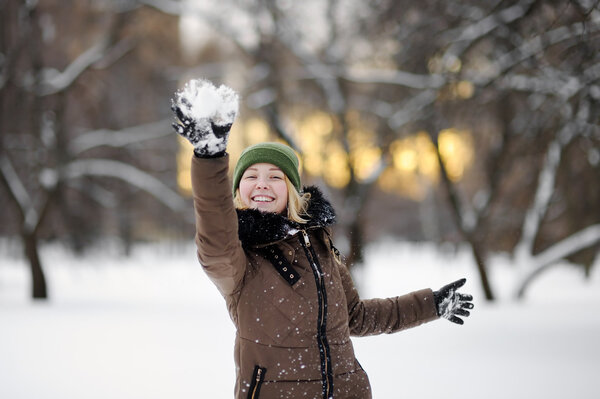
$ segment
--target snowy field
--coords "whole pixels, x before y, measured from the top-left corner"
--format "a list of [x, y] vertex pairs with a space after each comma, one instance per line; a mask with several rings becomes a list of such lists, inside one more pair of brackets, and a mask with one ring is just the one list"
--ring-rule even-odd
[[[234, 376], [232, 348], [234, 332], [222, 299], [196, 263], [193, 246], [165, 247], [136, 247], [132, 258], [124, 258], [107, 251], [98, 251], [81, 258], [75, 257], [56, 247], [43, 248], [51, 299], [48, 303], [33, 303], [28, 299], [29, 281], [25, 262], [0, 253], [0, 399], [165, 399], [232, 398]], [[562, 266], [549, 271], [533, 285], [525, 302], [518, 304], [509, 299], [513, 284], [511, 268], [500, 260], [495, 263], [492, 280], [502, 299], [498, 304], [490, 305], [484, 302], [471, 259], [467, 254], [441, 254], [427, 246], [388, 243], [371, 246], [368, 251], [366, 271], [357, 274], [357, 280], [364, 297], [397, 295], [424, 287], [436, 288], [465, 275], [469, 280], [463, 291], [474, 293], [476, 309], [463, 327], [442, 320], [393, 335], [354, 339], [358, 358], [369, 375], [376, 399], [411, 398], [509, 399], [518, 398], [594, 399], [600, 396], [600, 265], [596, 265], [591, 280], [584, 280], [579, 269]]]

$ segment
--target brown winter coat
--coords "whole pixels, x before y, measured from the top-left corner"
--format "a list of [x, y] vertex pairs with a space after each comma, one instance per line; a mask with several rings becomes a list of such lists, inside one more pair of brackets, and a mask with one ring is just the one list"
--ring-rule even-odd
[[361, 300], [346, 266], [340, 262], [338, 253], [331, 243], [328, 226], [334, 222], [333, 209], [316, 188], [308, 188], [312, 195], [308, 212], [312, 219], [305, 225], [297, 225], [280, 215], [261, 213], [255, 210], [236, 211], [233, 205], [231, 187], [228, 177], [228, 155], [220, 158], [205, 159], [194, 157], [192, 163], [192, 181], [197, 231], [196, 241], [200, 263], [226, 300], [227, 308], [237, 330], [235, 346], [236, 379], [235, 398], [337, 398], [372, 398], [368, 378], [355, 357], [350, 337], [394, 332], [415, 326], [437, 318], [432, 291], [427, 289], [394, 298]]

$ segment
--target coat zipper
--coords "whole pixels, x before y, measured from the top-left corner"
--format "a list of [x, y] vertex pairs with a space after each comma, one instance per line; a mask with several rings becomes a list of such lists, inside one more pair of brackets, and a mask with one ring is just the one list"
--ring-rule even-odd
[[248, 395], [248, 399], [257, 399], [260, 391], [260, 387], [264, 378], [264, 374], [266, 371], [266, 369], [259, 366], [255, 366], [255, 369], [253, 375], [253, 379], [252, 384], [249, 389]]
[[331, 361], [328, 342], [326, 336], [326, 326], [327, 300], [323, 272], [318, 262], [318, 258], [310, 241], [308, 235], [305, 230], [301, 230], [303, 238], [303, 245], [306, 255], [314, 274], [317, 286], [317, 290], [319, 305], [319, 313], [317, 329], [317, 341], [321, 356], [321, 363], [323, 387], [323, 398], [328, 399], [332, 397], [333, 377], [332, 379]]

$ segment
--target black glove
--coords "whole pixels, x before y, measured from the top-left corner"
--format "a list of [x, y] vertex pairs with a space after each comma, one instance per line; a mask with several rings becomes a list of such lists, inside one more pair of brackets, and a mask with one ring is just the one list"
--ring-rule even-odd
[[449, 320], [454, 323], [462, 325], [465, 322], [457, 316], [469, 317], [470, 313], [467, 309], [473, 309], [474, 306], [472, 302], [473, 298], [471, 295], [458, 293], [457, 289], [461, 287], [465, 284], [466, 280], [465, 277], [443, 287], [439, 290], [433, 292], [435, 302], [438, 316]]
[[229, 132], [238, 112], [238, 94], [229, 87], [222, 85], [217, 89], [211, 82], [204, 80], [191, 80], [180, 90], [175, 93], [175, 99], [171, 99], [171, 108], [179, 122], [172, 125], [175, 131], [190, 142], [194, 147], [194, 153], [200, 157], [216, 157], [224, 155], [226, 150]]

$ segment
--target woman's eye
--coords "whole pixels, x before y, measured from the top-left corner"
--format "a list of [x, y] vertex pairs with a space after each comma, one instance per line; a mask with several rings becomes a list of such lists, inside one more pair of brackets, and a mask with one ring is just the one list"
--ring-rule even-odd
[[275, 175], [271, 177], [273, 178], [271, 179], [281, 180], [282, 178], [282, 176]]

